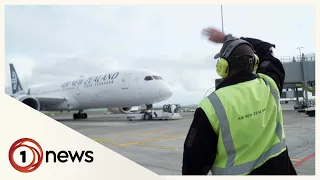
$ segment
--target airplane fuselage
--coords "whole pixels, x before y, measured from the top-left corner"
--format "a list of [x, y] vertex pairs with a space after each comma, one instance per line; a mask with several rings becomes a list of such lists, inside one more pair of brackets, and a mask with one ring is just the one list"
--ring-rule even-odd
[[168, 99], [172, 94], [170, 87], [157, 73], [147, 70], [118, 70], [94, 76], [83, 77], [68, 81], [65, 81], [61, 83], [37, 87], [28, 89], [28, 94], [32, 96], [59, 97], [67, 100], [59, 104], [53, 103], [44, 103], [41, 109], [46, 111], [90, 109], [95, 108], [108, 108], [129, 107], [138, 106], [144, 104], [154, 104]]

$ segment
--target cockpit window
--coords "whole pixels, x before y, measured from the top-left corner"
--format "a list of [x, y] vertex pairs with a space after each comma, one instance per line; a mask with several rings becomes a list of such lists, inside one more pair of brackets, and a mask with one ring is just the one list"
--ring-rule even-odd
[[152, 77], [156, 80], [161, 80], [163, 79], [159, 76], [154, 76]]
[[150, 76], [146, 76], [144, 80], [149, 81], [149, 80], [153, 80], [154, 79]]

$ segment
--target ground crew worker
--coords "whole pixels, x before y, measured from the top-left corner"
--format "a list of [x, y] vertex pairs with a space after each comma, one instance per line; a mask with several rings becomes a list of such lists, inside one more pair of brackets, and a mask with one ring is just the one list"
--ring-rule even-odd
[[223, 79], [214, 92], [200, 102], [199, 106], [196, 110], [195, 115], [184, 144], [182, 175], [206, 175], [211, 171], [213, 175], [297, 175], [289, 156], [285, 141], [285, 135], [283, 126], [282, 111], [280, 105], [280, 93], [282, 90], [285, 77], [285, 72], [282, 64], [278, 59], [274, 57], [272, 49], [275, 45], [253, 38], [235, 38], [231, 34], [227, 35], [217, 29], [209, 28], [203, 31], [208, 35], [210, 41], [217, 43], [223, 43], [221, 50], [214, 58], [220, 58], [216, 67], [216, 71]]

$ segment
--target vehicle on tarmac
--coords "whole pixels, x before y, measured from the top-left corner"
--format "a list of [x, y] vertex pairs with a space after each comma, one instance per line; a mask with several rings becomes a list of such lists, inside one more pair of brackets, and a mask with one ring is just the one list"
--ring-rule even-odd
[[310, 117], [315, 117], [315, 107], [310, 107], [305, 109], [305, 114], [306, 114]]
[[164, 104], [162, 110], [141, 110], [140, 113], [136, 113], [128, 114], [127, 116], [127, 120], [131, 121], [134, 120], [169, 120], [180, 119], [181, 117], [180, 112], [179, 114], [180, 105], [178, 104]]

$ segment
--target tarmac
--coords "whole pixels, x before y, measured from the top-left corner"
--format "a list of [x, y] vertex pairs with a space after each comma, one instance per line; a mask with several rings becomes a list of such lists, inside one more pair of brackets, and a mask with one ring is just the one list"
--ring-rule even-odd
[[[193, 111], [186, 113], [181, 113], [183, 118], [179, 120], [175, 120], [163, 121], [159, 120], [155, 121], [127, 121], [125, 115], [121, 115], [115, 114], [111, 115], [99, 114], [96, 113], [92, 114], [88, 113], [88, 119], [82, 120], [72, 120], [70, 116], [53, 117], [60, 122], [86, 136], [109, 148], [131, 160], [160, 175], [181, 175], [183, 148], [185, 138], [193, 118]], [[286, 141], [290, 156], [298, 175], [315, 175], [315, 117], [309, 117], [304, 114], [293, 111], [283, 111]]]

